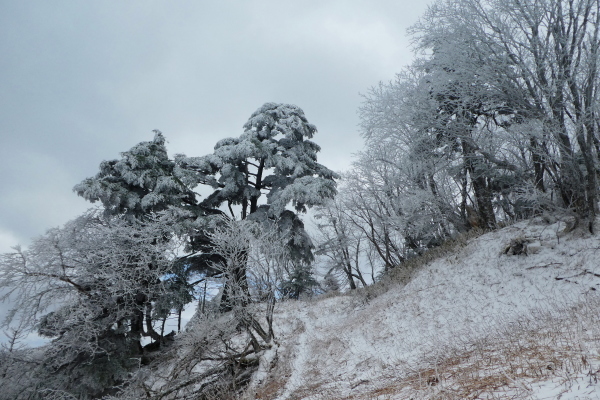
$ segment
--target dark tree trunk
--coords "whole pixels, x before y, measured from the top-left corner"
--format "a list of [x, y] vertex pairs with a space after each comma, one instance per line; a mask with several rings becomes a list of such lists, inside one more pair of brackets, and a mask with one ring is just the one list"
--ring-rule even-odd
[[534, 183], [536, 188], [542, 192], [546, 191], [544, 183], [544, 174], [545, 168], [544, 159], [541, 153], [539, 144], [538, 144], [536, 139], [532, 137], [530, 140], [531, 154], [534, 170]]
[[465, 168], [468, 172], [470, 176], [477, 204], [477, 211], [482, 224], [481, 228], [486, 229], [492, 229], [496, 228], [496, 220], [492, 202], [492, 195], [482, 166], [484, 162], [483, 158], [475, 154], [475, 147], [471, 144], [470, 140], [462, 140], [463, 155]]
[[234, 307], [239, 306], [246, 307], [250, 299], [248, 281], [247, 283], [246, 268], [247, 260], [244, 260], [241, 264], [234, 267], [225, 273], [225, 283], [223, 287], [223, 290], [219, 308], [221, 312], [227, 312], [233, 310]]

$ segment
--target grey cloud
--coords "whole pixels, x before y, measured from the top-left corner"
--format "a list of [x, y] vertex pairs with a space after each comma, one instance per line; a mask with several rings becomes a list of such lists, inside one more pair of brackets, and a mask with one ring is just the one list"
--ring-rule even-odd
[[170, 154], [202, 155], [210, 152], [218, 139], [241, 134], [243, 124], [252, 112], [266, 101], [294, 103], [303, 108], [309, 120], [320, 129], [315, 141], [323, 148], [320, 161], [334, 169], [348, 168], [351, 153], [361, 148], [356, 111], [361, 101], [359, 94], [381, 80], [391, 79], [412, 57], [404, 30], [420, 16], [427, 6], [405, 1], [302, 1], [288, 2], [266, 1], [200, 1], [4, 2], [0, 16], [0, 177], [0, 251], [6, 251], [13, 237], [23, 241], [75, 216], [89, 206], [71, 192], [72, 185], [95, 173], [101, 160], [113, 158], [139, 141], [152, 139], [151, 129], [162, 129], [169, 142]]

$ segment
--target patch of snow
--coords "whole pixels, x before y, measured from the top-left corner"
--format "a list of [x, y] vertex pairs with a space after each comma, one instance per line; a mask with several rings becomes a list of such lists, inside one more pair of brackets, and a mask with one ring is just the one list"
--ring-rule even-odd
[[[282, 388], [277, 400], [337, 398], [368, 392], [391, 384], [419, 370], [425, 357], [434, 355], [447, 346], [467, 348], [478, 340], [500, 331], [521, 317], [568, 307], [597, 297], [600, 281], [600, 238], [596, 236], [559, 235], [564, 226], [561, 222], [546, 224], [539, 219], [520, 223], [478, 237], [454, 252], [423, 267], [406, 286], [398, 285], [372, 299], [365, 295], [346, 295], [310, 301], [291, 301], [279, 304], [276, 309], [274, 329], [279, 345], [277, 367], [289, 371], [280, 376]], [[537, 382], [524, 382], [534, 399], [552, 398], [571, 399], [595, 398], [591, 393], [596, 391], [596, 385], [587, 385], [583, 376], [566, 383], [554, 378]], [[527, 237], [529, 244], [527, 255], [507, 255], [504, 250], [511, 240]], [[266, 370], [262, 369], [258, 380], [264, 381]]]

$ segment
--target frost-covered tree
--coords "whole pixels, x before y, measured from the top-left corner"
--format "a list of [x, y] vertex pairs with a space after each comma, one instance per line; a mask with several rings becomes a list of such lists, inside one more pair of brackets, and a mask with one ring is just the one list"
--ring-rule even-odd
[[[185, 174], [187, 180], [211, 186], [215, 191], [200, 204], [207, 208], [227, 207], [232, 218], [251, 219], [259, 222], [276, 221], [283, 234], [287, 236], [292, 255], [307, 261], [312, 258], [312, 244], [297, 213], [306, 212], [308, 208], [321, 204], [336, 195], [335, 173], [317, 162], [318, 145], [310, 140], [316, 132], [316, 127], [308, 122], [302, 110], [295, 105], [266, 103], [251, 115], [244, 127], [244, 132], [240, 137], [224, 139], [218, 142], [213, 153], [202, 157], [187, 157], [180, 155], [176, 159], [181, 174]], [[241, 263], [231, 274], [230, 280], [247, 292], [246, 263]], [[239, 214], [235, 212], [234, 207], [239, 207]], [[294, 211], [287, 209], [290, 204]]]
[[[220, 214], [219, 210], [210, 210], [199, 206], [196, 195], [190, 187], [185, 174], [178, 174], [179, 170], [175, 162], [168, 157], [164, 135], [159, 131], [154, 131], [155, 135], [153, 140], [137, 144], [128, 151], [121, 153], [121, 158], [102, 162], [98, 174], [93, 177], [87, 178], [73, 188], [78, 195], [92, 202], [100, 201], [107, 216], [123, 216], [130, 219], [138, 219], [153, 218], [155, 212], [168, 212], [171, 216], [171, 231], [165, 231], [164, 238], [157, 238], [157, 241], [167, 241], [175, 234], [185, 237], [191, 242], [189, 248], [207, 246], [204, 236], [199, 231], [198, 226], [205, 226], [207, 215]], [[140, 308], [154, 308], [156, 317], [165, 319], [173, 309], [181, 311], [185, 304], [191, 301], [194, 288], [190, 284], [190, 275], [197, 272], [209, 275], [217, 273], [210, 266], [212, 259], [205, 254], [194, 256], [185, 253], [178, 261], [170, 272], [169, 282], [172, 288], [171, 294], [178, 293], [174, 296], [157, 298], [152, 302], [144, 296], [138, 296]], [[140, 315], [140, 321], [135, 325], [141, 330], [145, 316]], [[151, 335], [156, 336], [155, 332], [151, 330]], [[197, 232], [192, 236], [188, 235], [192, 232]]]
[[121, 158], [100, 163], [100, 170], [96, 176], [86, 179], [74, 187], [75, 192], [87, 200], [93, 202], [100, 201], [109, 215], [127, 215], [141, 217], [149, 213], [166, 210], [170, 206], [180, 207], [196, 205], [195, 195], [185, 182], [175, 174], [175, 162], [169, 159], [165, 145], [165, 139], [160, 131], [155, 131], [155, 138], [151, 141], [139, 143], [128, 151], [121, 153]]
[[[372, 154], [382, 148], [397, 150], [386, 150], [393, 158], [382, 158], [402, 181], [401, 185], [422, 199], [429, 197], [428, 203], [440, 209], [432, 215], [443, 216], [454, 229], [461, 230], [469, 227], [466, 212], [468, 206], [478, 212], [481, 227], [494, 228], [496, 219], [494, 204], [501, 192], [498, 188], [506, 186], [506, 181], [527, 178], [526, 168], [519, 164], [515, 165], [514, 157], [508, 158], [502, 128], [497, 127], [494, 122], [501, 119], [505, 105], [492, 95], [478, 74], [484, 74], [486, 69], [474, 60], [469, 60], [469, 53], [460, 39], [452, 49], [438, 46], [430, 57], [419, 61], [398, 75], [393, 82], [382, 84], [370, 90], [361, 109], [363, 134], [367, 140], [368, 151], [362, 156], [368, 160], [359, 163], [367, 166], [374, 161], [379, 164]], [[459, 199], [460, 217], [454, 207], [455, 199]], [[453, 54], [456, 60], [451, 62]], [[432, 211], [431, 206], [425, 207]]]
[[[316, 132], [316, 127], [308, 122], [302, 110], [298, 106], [286, 104], [266, 103], [252, 114], [244, 126], [244, 133], [238, 138], [224, 139], [217, 143], [214, 153], [203, 157], [179, 157], [178, 161], [183, 169], [194, 172], [196, 182], [212, 186], [215, 190], [202, 204], [211, 207], [217, 207], [225, 204], [234, 217], [233, 205], [241, 205], [240, 218], [244, 219], [258, 212], [260, 207], [266, 210], [266, 217], [282, 215], [290, 203], [297, 212], [305, 212], [308, 207], [321, 204], [324, 200], [335, 196], [335, 173], [317, 162], [317, 153], [321, 150], [318, 145], [310, 140]], [[264, 196], [267, 201], [261, 205], [260, 200]]]
[[23, 343], [27, 335], [22, 326], [17, 325], [4, 331], [5, 341], [0, 344], [0, 385], [2, 388], [1, 399], [13, 399], [17, 400], [31, 398], [35, 395], [39, 381], [38, 377], [34, 376], [32, 365], [39, 363], [39, 357], [35, 357], [35, 352], [27, 348]]
[[179, 242], [163, 239], [171, 230], [172, 222], [168, 216], [146, 215], [144, 220], [120, 217], [107, 217], [97, 212], [90, 212], [36, 239], [27, 250], [16, 249], [14, 253], [4, 254], [0, 260], [0, 286], [4, 299], [9, 299], [13, 306], [3, 324], [7, 327], [15, 323], [28, 330], [53, 340], [43, 348], [42, 362], [36, 367], [36, 374], [45, 377], [41, 385], [48, 390], [64, 390], [83, 398], [94, 397], [124, 380], [131, 369], [139, 365], [142, 354], [141, 336], [150, 336], [159, 340], [152, 323], [152, 300], [168, 295], [171, 288], [165, 277], [171, 272]]
[[364, 286], [368, 286], [361, 271], [361, 265], [368, 239], [362, 231], [353, 223], [352, 218], [347, 214], [351, 211], [346, 208], [343, 198], [346, 194], [343, 187], [341, 192], [336, 199], [319, 208], [315, 217], [318, 222], [317, 226], [319, 234], [318, 239], [317, 254], [324, 256], [328, 270], [327, 276], [330, 282], [334, 282], [336, 273], [341, 274], [351, 290], [357, 289], [356, 279]]
[[324, 277], [322, 285], [321, 285], [325, 291], [326, 292], [336, 292], [340, 290], [340, 285], [336, 277], [330, 272], [328, 272]]
[[[573, 210], [578, 217], [589, 222], [588, 227], [592, 231], [597, 208], [598, 131], [597, 102], [599, 84], [598, 67], [600, 16], [600, 3], [596, 0], [506, 1], [484, 0], [442, 0], [432, 6], [413, 30], [420, 48], [428, 53], [424, 67], [446, 77], [444, 94], [454, 121], [472, 119], [465, 127], [480, 128], [484, 125], [521, 134], [521, 151], [531, 166], [534, 187], [541, 193], [550, 191], [548, 196], [557, 200], [560, 206]], [[508, 171], [511, 167], [510, 160], [482, 151], [474, 142], [462, 149], [473, 161], [485, 163]], [[485, 198], [484, 184], [475, 182]], [[478, 165], [466, 165], [476, 173]]]
[[366, 149], [360, 155], [350, 175], [354, 176], [352, 209], [358, 220], [374, 229], [364, 231], [367, 238], [382, 237], [370, 243], [390, 243], [390, 248], [421, 250], [455, 232], [474, 227], [493, 229], [498, 219], [511, 220], [528, 216], [540, 210], [559, 207], [570, 210], [592, 230], [597, 208], [597, 179], [599, 146], [597, 109], [600, 3], [596, 0], [508, 1], [442, 0], [435, 3], [412, 30], [420, 57], [390, 83], [383, 83], [369, 91], [360, 110], [362, 133], [366, 140]]
[[286, 250], [277, 231], [250, 220], [235, 220], [221, 216], [220, 222], [205, 233], [212, 244], [212, 253], [219, 256], [213, 267], [227, 274], [239, 268], [240, 264], [249, 264], [251, 282], [260, 279], [260, 287], [252, 286], [254, 290], [259, 289], [263, 302], [247, 308], [248, 297], [243, 288], [231, 281], [228, 286], [230, 298], [231, 311], [227, 313], [221, 313], [214, 309], [198, 311], [179, 338], [177, 350], [168, 353], [169, 364], [154, 363], [152, 372], [142, 371], [131, 379], [125, 390], [126, 398], [156, 398], [187, 399], [192, 398], [207, 399], [228, 398], [246, 384], [258, 366], [263, 351], [273, 346], [273, 312], [275, 304], [275, 294], [280, 277], [285, 274]]
[[[275, 300], [284, 290], [284, 282], [298, 270], [293, 267], [301, 265], [307, 273], [312, 255], [312, 243], [298, 214], [335, 196], [335, 174], [315, 161], [319, 146], [309, 140], [316, 131], [296, 106], [267, 104], [252, 116], [241, 138], [221, 140], [212, 156], [169, 159], [162, 134], [156, 130], [154, 140], [140, 143], [115, 160], [101, 162], [99, 173], [75, 186], [77, 194], [92, 202], [101, 201], [104, 210], [91, 211], [35, 240], [28, 250], [17, 249], [0, 257], [0, 293], [14, 305], [4, 323], [5, 328], [16, 324], [52, 340], [34, 353], [26, 352], [16, 364], [10, 352], [0, 352], [0, 359], [10, 361], [0, 372], [24, 398], [42, 398], [46, 395], [81, 398], [98, 397], [119, 392], [116, 386], [134, 384], [130, 374], [148, 361], [148, 352], [167, 340], [163, 323], [173, 309], [178, 310], [193, 299], [194, 282], [190, 279], [190, 271], [225, 277], [224, 302], [232, 312], [227, 317], [227, 343], [214, 324], [208, 324], [198, 334], [221, 339], [218, 345], [209, 340], [199, 350], [211, 353], [204, 361], [215, 364], [217, 352], [223, 357], [222, 364], [214, 368], [215, 387], [219, 386], [232, 366], [239, 366], [249, 354], [261, 352], [273, 340], [272, 315]], [[266, 302], [266, 325], [247, 308], [250, 293], [248, 275], [252, 285], [252, 294]], [[200, 204], [192, 189], [199, 184], [210, 184], [216, 191]], [[241, 348], [231, 346], [240, 327], [245, 329], [249, 342]], [[240, 378], [232, 377], [234, 386], [248, 381], [250, 369]], [[22, 379], [12, 379], [23, 365], [29, 366]], [[232, 214], [234, 206], [241, 209], [241, 221]], [[231, 218], [217, 208], [225, 204], [231, 213]], [[156, 342], [142, 347], [143, 337], [149, 337]]]
[[[447, 97], [449, 78], [432, 66], [423, 69], [424, 60], [420, 60], [416, 65], [406, 68], [390, 83], [381, 83], [367, 92], [360, 110], [361, 132], [365, 140], [365, 150], [359, 154], [348, 176], [346, 187], [341, 190], [346, 198], [348, 214], [358, 229], [362, 230], [369, 243], [370, 254], [383, 261], [384, 270], [400, 264], [406, 259], [439, 244], [451, 235], [474, 227], [468, 219], [467, 210], [473, 209], [481, 214], [492, 215], [479, 227], [493, 227], [495, 219], [492, 199], [499, 195], [494, 186], [503, 175], [500, 168], [489, 165], [481, 154], [471, 152], [474, 147], [480, 152], [499, 158], [501, 139], [494, 139], [477, 129], [466, 125], [449, 114], [455, 107]], [[469, 155], [464, 152], [465, 148], [471, 149]]]
[[310, 296], [314, 294], [315, 289], [317, 289], [319, 285], [313, 275], [313, 272], [309, 265], [303, 264], [296, 264], [288, 278], [282, 284], [280, 290], [284, 297], [292, 299], [298, 299], [302, 296]]

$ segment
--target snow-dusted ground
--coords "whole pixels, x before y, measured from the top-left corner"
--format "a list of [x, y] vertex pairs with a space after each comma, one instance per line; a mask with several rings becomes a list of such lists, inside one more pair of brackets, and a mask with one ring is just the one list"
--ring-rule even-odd
[[[276, 307], [274, 328], [278, 345], [263, 355], [262, 373], [258, 373], [250, 389], [255, 398], [286, 400], [299, 399], [438, 399], [482, 398], [531, 399], [600, 399], [600, 386], [597, 382], [600, 364], [600, 237], [574, 233], [562, 235], [563, 222], [549, 224], [540, 219], [523, 222], [480, 236], [418, 270], [408, 285], [396, 284], [376, 295], [377, 290], [308, 301], [289, 301]], [[529, 255], [508, 255], [503, 252], [511, 240], [518, 238], [529, 239]]]

